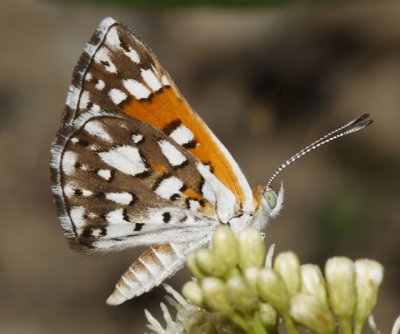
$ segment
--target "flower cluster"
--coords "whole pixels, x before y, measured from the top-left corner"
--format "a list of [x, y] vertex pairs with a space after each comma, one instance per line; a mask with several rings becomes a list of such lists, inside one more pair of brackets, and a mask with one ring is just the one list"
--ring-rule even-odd
[[[211, 248], [201, 248], [188, 256], [188, 265], [196, 279], [186, 283], [182, 292], [188, 301], [202, 310], [228, 320], [237, 326], [243, 333], [258, 334], [277, 333], [280, 321], [282, 319], [288, 333], [298, 333], [298, 324], [314, 333], [329, 334], [339, 332], [345, 334], [360, 334], [363, 326], [376, 304], [378, 289], [383, 277], [383, 267], [375, 261], [366, 259], [354, 261], [344, 257], [329, 258], [325, 266], [325, 278], [318, 266], [309, 264], [301, 265], [297, 256], [292, 252], [280, 253], [273, 262], [271, 252], [267, 255], [262, 235], [256, 230], [252, 228], [245, 229], [236, 237], [228, 227], [219, 227], [213, 235]], [[199, 323], [187, 322], [185, 326], [188, 333], [196, 332], [195, 327]]]

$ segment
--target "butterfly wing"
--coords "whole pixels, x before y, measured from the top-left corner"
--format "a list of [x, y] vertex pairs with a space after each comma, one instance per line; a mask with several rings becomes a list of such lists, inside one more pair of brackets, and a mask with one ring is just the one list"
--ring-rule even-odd
[[53, 164], [56, 181], [53, 188], [58, 206], [61, 210], [60, 215], [64, 229], [75, 247], [88, 251], [108, 251], [141, 245], [157, 244], [172, 241], [196, 240], [199, 236], [204, 237], [218, 221], [213, 205], [202, 197], [203, 189], [207, 183], [198, 170], [199, 163], [196, 158], [159, 130], [136, 119], [125, 116], [102, 112], [91, 112], [76, 121], [63, 146], [55, 146]]
[[[255, 202], [252, 192], [245, 178], [237, 164], [226, 149], [191, 108], [179, 92], [155, 56], [125, 25], [110, 18], [106, 18], [101, 23], [98, 29], [87, 46], [75, 70], [74, 79], [69, 91], [64, 119], [64, 126], [68, 126], [81, 115], [94, 110], [102, 109], [108, 111], [125, 114], [140, 120], [155, 127], [168, 135], [179, 144], [190, 152], [204, 164], [209, 165], [212, 172], [219, 181], [232, 192], [236, 199], [238, 205], [245, 213], [254, 211]], [[217, 207], [219, 219], [226, 223], [232, 215], [231, 208], [224, 209], [222, 205]]]
[[151, 289], [182, 266], [187, 252], [208, 242], [211, 231], [221, 222], [225, 223], [239, 211], [252, 212], [255, 205], [251, 190], [233, 158], [197, 115], [190, 108], [150, 50], [122, 24], [109, 18], [103, 20], [87, 46], [75, 70], [67, 98], [63, 121], [52, 147], [51, 169], [52, 173], [52, 187], [63, 228], [74, 246], [85, 251], [110, 251], [138, 245], [153, 245], [129, 269], [122, 277], [108, 303], [117, 304]]

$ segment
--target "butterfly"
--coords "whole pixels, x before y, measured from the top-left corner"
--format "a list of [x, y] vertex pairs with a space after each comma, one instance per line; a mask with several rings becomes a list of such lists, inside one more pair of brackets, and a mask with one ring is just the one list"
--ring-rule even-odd
[[61, 225], [72, 247], [85, 253], [107, 253], [137, 246], [149, 246], [120, 278], [107, 301], [109, 305], [118, 305], [155, 287], [182, 267], [189, 252], [209, 244], [212, 232], [218, 225], [227, 224], [236, 233], [246, 227], [253, 226], [262, 232], [270, 219], [278, 215], [283, 205], [283, 186], [277, 193], [270, 188], [270, 183], [282, 169], [301, 156], [326, 142], [365, 126], [365, 115], [328, 134], [299, 152], [279, 167], [267, 185], [252, 189], [232, 156], [185, 100], [150, 49], [123, 24], [111, 18], [105, 18], [87, 44], [74, 71], [60, 128], [51, 147], [51, 169], [52, 189]]

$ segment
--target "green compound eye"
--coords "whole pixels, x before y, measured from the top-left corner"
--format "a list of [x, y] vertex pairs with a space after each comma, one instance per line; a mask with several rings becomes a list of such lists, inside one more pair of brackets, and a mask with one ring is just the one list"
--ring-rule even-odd
[[275, 208], [277, 204], [277, 195], [271, 190], [267, 190], [262, 193], [262, 194], [266, 201], [268, 205], [271, 210]]

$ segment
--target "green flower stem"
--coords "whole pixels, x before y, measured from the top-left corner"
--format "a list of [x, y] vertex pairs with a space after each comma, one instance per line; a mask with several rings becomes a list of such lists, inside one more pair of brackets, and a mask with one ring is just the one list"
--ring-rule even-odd
[[247, 333], [249, 333], [249, 327], [247, 321], [241, 317], [241, 316], [236, 313], [233, 313], [233, 314], [229, 316], [229, 319], [238, 326], [242, 329]]
[[[341, 319], [340, 323], [341, 327], [341, 333], [344, 334], [352, 334], [352, 330], [351, 321], [348, 317], [347, 319]], [[362, 332], [358, 333], [361, 334], [361, 333]]]
[[258, 315], [256, 314], [253, 318], [253, 319], [249, 321], [250, 326], [248, 334], [268, 334], [268, 332], [263, 325]]
[[361, 334], [362, 332], [363, 327], [364, 325], [364, 321], [356, 320], [355, 323], [354, 331], [353, 334]]
[[290, 317], [288, 313], [284, 313], [286, 314], [282, 314], [282, 318], [283, 318], [286, 329], [288, 334], [298, 334], [298, 331], [294, 322], [291, 317]]
[[236, 313], [229, 317], [232, 321], [233, 322], [242, 329], [248, 334], [268, 334], [267, 330], [264, 327], [260, 319], [256, 316], [252, 318], [245, 319]]

